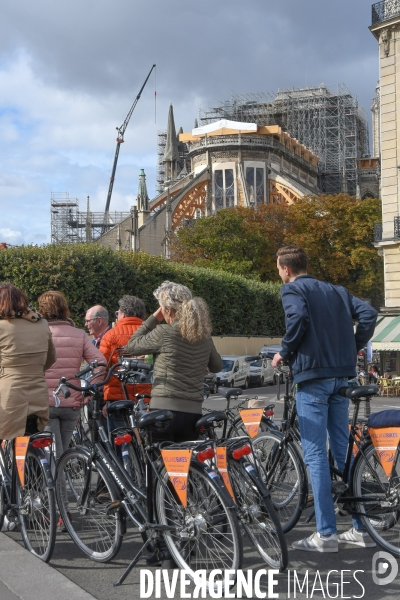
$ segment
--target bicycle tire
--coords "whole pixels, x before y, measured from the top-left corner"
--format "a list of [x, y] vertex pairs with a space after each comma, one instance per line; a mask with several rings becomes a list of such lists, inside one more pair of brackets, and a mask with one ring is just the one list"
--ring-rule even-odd
[[180, 503], [170, 483], [167, 472], [163, 469], [160, 475], [161, 481], [157, 480], [155, 492], [156, 510], [160, 524], [176, 527], [176, 532], [164, 533], [164, 538], [171, 555], [180, 569], [187, 570], [190, 578], [194, 579], [194, 571], [204, 570], [208, 573], [219, 568], [223, 574], [226, 569], [236, 570], [241, 568], [243, 555], [242, 540], [234, 503], [215, 472], [207, 472], [205, 468], [192, 462], [189, 469], [187, 484], [187, 509]]
[[[297, 523], [306, 505], [308, 492], [307, 477], [303, 461], [294, 443], [289, 440], [279, 449], [284, 436], [279, 432], [270, 430], [259, 434], [252, 439], [253, 450], [259, 465], [263, 481], [270, 495], [274, 507], [277, 513], [284, 533], [289, 532]], [[271, 467], [276, 463], [271, 474]], [[277, 452], [281, 453], [276, 457]]]
[[39, 457], [34, 449], [29, 446], [25, 457], [24, 478], [24, 484], [23, 488], [17, 475], [16, 480], [16, 486], [19, 521], [23, 540], [26, 549], [43, 561], [48, 562], [51, 558], [54, 548], [56, 536], [56, 506], [54, 489], [48, 489], [44, 470]]
[[[5, 492], [4, 490], [5, 482], [2, 477], [2, 471], [0, 471], [0, 532], [3, 526], [5, 515]], [[0, 456], [0, 460], [2, 463], [2, 470], [9, 472], [7, 459], [6, 452], [6, 447], [3, 447], [3, 452]], [[4, 462], [3, 460], [4, 457]]]
[[244, 466], [233, 459], [228, 459], [228, 472], [239, 514], [239, 520], [263, 560], [274, 569], [278, 569], [281, 573], [285, 569], [288, 563], [288, 550], [283, 531], [276, 511], [265, 487], [261, 481], [257, 481], [258, 476], [252, 478]]
[[1, 532], [4, 522], [4, 516], [5, 518], [4, 509], [5, 499], [4, 488], [4, 484], [2, 480], [0, 480], [0, 530]]
[[[400, 469], [399, 458], [393, 468], [390, 482], [382, 467], [372, 442], [368, 441], [356, 457], [353, 464], [351, 476], [351, 483], [352, 495], [359, 497], [365, 497], [365, 502], [356, 502], [356, 511], [361, 514], [361, 518], [367, 531], [377, 544], [395, 556], [400, 558], [400, 501], [396, 502], [394, 506], [382, 506], [382, 502], [389, 503], [385, 497], [390, 485], [391, 489], [398, 488], [400, 484]], [[382, 494], [382, 500], [375, 503], [368, 502], [368, 496], [376, 496]]]
[[[120, 512], [106, 514], [111, 502], [117, 501], [119, 497], [117, 488], [105, 469], [96, 459], [92, 463], [90, 470], [90, 487], [88, 504], [85, 508], [79, 507], [79, 499], [84, 489], [86, 473], [90, 459], [90, 455], [83, 447], [76, 447], [68, 450], [61, 456], [57, 467], [56, 482], [56, 494], [62, 520], [70, 536], [77, 546], [92, 560], [96, 562], [108, 562], [118, 554], [122, 543], [122, 527]], [[62, 486], [62, 475], [65, 475], [67, 483], [67, 499], [63, 499]]]

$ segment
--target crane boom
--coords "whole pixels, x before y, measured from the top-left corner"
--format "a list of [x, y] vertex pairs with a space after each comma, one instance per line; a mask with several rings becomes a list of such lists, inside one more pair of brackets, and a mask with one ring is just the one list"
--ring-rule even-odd
[[[106, 226], [108, 222], [108, 216], [110, 205], [113, 188], [115, 177], [116, 170], [119, 154], [121, 144], [124, 143], [124, 136], [126, 129], [128, 125], [133, 112], [138, 102], [150, 76], [153, 70], [156, 66], [154, 63], [149, 73], [131, 107], [125, 119], [123, 124], [119, 127], [117, 127], [118, 135], [116, 141], [117, 142], [113, 165], [110, 180], [104, 215], [104, 226]], [[105, 231], [106, 227], [103, 227], [103, 232]]]

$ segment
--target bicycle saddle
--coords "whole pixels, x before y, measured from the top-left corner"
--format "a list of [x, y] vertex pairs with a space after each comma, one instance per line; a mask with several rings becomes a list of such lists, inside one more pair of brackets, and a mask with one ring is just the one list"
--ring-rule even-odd
[[198, 430], [203, 427], [208, 429], [212, 426], [214, 422], [227, 421], [227, 416], [224, 412], [220, 411], [214, 411], [211, 413], [209, 413], [203, 416], [197, 421], [195, 425], [195, 429]]
[[108, 414], [112, 414], [119, 413], [125, 411], [132, 413], [135, 405], [133, 401], [129, 400], [122, 400], [118, 401], [115, 401], [111, 402], [107, 409]]
[[144, 429], [152, 426], [159, 423], [164, 423], [165, 421], [172, 420], [173, 416], [172, 412], [168, 410], [163, 409], [161, 410], [155, 410], [142, 414], [138, 420], [137, 425], [139, 429]]
[[380, 386], [372, 384], [367, 386], [347, 387], [343, 387], [339, 389], [339, 394], [342, 396], [353, 400], [373, 395], [377, 395]]
[[233, 396], [237, 396], [242, 394], [243, 393], [241, 388], [236, 388], [218, 387], [218, 393], [228, 399]]

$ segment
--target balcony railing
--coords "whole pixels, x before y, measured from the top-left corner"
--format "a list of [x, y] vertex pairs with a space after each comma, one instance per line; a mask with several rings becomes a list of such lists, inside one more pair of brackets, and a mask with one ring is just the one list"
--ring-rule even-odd
[[400, 216], [395, 216], [394, 219], [394, 237], [396, 238], [400, 238]]
[[382, 222], [378, 222], [374, 223], [374, 242], [378, 242], [382, 241]]
[[400, 16], [400, 0], [384, 0], [372, 5], [372, 25], [387, 21], [396, 17]]
[[400, 239], [400, 216], [395, 216], [394, 221], [393, 236], [391, 237], [383, 238], [383, 230], [382, 223], [378, 222], [374, 223], [374, 242], [377, 243], [383, 241], [390, 241], [396, 239]]
[[317, 168], [312, 166], [312, 164], [295, 153], [294, 150], [290, 150], [271, 136], [261, 137], [253, 137], [249, 135], [240, 137], [237, 135], [228, 135], [224, 136], [216, 136], [204, 137], [190, 144], [189, 155], [203, 149], [222, 150], [226, 147], [233, 146], [244, 148], [259, 149], [277, 149], [288, 155], [292, 158], [299, 162], [299, 164], [309, 169], [316, 170]]

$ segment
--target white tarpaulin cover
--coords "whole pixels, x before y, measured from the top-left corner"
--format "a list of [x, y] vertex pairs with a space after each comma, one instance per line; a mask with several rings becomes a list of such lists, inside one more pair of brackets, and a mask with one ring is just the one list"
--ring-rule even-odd
[[206, 134], [211, 133], [220, 129], [229, 129], [237, 131], [246, 132], [257, 132], [257, 124], [253, 123], [246, 123], [233, 121], [222, 119], [222, 120], [215, 122], [209, 124], [201, 127], [196, 128], [192, 130], [192, 136], [201, 136]]

